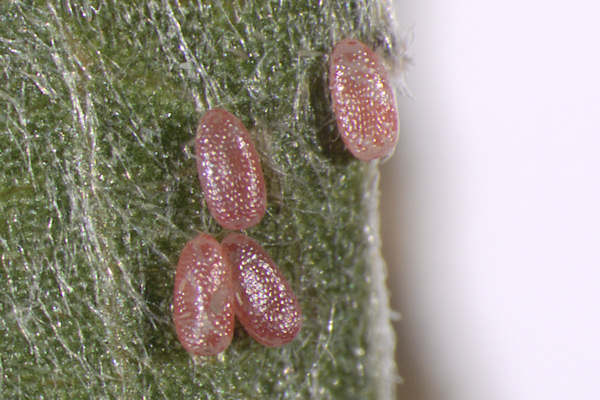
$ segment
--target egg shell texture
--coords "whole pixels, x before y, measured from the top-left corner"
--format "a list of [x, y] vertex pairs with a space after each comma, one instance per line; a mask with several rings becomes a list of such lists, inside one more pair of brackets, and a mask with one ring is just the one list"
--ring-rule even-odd
[[224, 109], [214, 109], [207, 112], [200, 121], [195, 140], [195, 151], [197, 162], [198, 174], [210, 213], [221, 226], [227, 229], [236, 230], [246, 229], [257, 224], [263, 218], [266, 208], [266, 191], [264, 178], [258, 154], [247, 130], [239, 119]]
[[231, 269], [221, 247], [217, 241], [208, 234], [200, 234], [186, 244], [180, 256], [176, 271], [174, 287], [173, 304], [173, 319], [179, 341], [188, 352], [194, 355], [209, 356], [218, 354], [228, 347], [232, 339], [234, 324], [233, 295], [231, 279]]
[[222, 245], [231, 263], [234, 292], [234, 310], [238, 319], [247, 332], [260, 343], [270, 347], [283, 345], [294, 339], [300, 330], [302, 322], [302, 314], [298, 301], [289, 284], [277, 266], [264, 249], [254, 240], [244, 235], [236, 233], [231, 233], [222, 241]]
[[332, 106], [336, 119], [338, 130], [347, 148], [356, 158], [365, 161], [383, 157], [391, 153], [394, 149], [398, 139], [398, 117], [394, 94], [389, 82], [385, 68], [377, 55], [365, 44], [355, 39], [345, 39], [335, 44], [330, 60], [329, 85], [332, 101]]

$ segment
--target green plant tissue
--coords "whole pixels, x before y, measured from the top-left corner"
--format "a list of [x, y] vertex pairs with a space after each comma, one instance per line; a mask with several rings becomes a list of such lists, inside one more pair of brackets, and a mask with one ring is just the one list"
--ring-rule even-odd
[[[0, 1], [0, 213], [0, 398], [31, 398], [64, 399], [97, 398], [150, 399], [353, 399], [390, 398], [394, 392], [393, 339], [379, 248], [377, 205], [377, 164], [357, 161], [346, 153], [337, 134], [327, 92], [327, 56], [336, 41], [350, 35], [389, 52], [394, 49], [386, 5], [376, 1], [104, 1]], [[277, 349], [260, 346], [237, 325], [232, 345], [218, 357], [194, 360], [178, 344], [170, 314], [174, 273], [180, 250], [200, 230], [221, 239], [225, 233], [209, 215], [198, 181], [192, 147], [196, 124], [205, 110], [222, 106], [240, 118], [251, 131], [262, 160], [268, 191], [268, 211], [261, 223], [246, 232], [261, 243], [276, 261], [300, 300], [304, 316], [303, 329], [293, 342]]]

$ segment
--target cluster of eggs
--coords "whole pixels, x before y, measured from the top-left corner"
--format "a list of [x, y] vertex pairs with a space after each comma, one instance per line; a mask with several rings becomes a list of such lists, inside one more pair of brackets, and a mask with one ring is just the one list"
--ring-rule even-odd
[[[232, 341], [235, 316], [251, 337], [266, 346], [278, 346], [288, 343], [296, 337], [302, 325], [302, 313], [297, 299], [289, 284], [275, 263], [258, 242], [243, 234], [234, 232], [227, 235], [220, 243], [207, 233], [201, 233], [187, 243], [180, 255], [175, 277], [173, 301], [173, 319], [179, 341], [190, 354], [204, 356], [216, 355], [226, 349]], [[195, 152], [199, 177], [210, 213], [223, 228], [231, 230], [243, 230], [258, 224], [266, 211], [266, 188], [259, 157], [248, 132], [240, 120], [226, 110], [213, 108], [200, 119], [195, 141]], [[356, 158], [366, 161], [384, 157], [392, 152], [398, 139], [398, 121], [394, 96], [382, 63], [372, 50], [358, 40], [346, 39], [335, 44], [330, 60], [329, 82], [333, 108], [339, 133], [347, 148]]]
[[[218, 354], [228, 346], [232, 339], [235, 315], [250, 335], [265, 346], [277, 346], [287, 343], [296, 336], [301, 326], [301, 311], [297, 300], [289, 284], [265, 250], [254, 240], [240, 233], [229, 233], [220, 244], [211, 236], [205, 233], [201, 233], [186, 244], [180, 256], [175, 277], [173, 304], [173, 318], [179, 340], [185, 349], [192, 354], [205, 356]], [[215, 109], [207, 112], [200, 121], [195, 141], [195, 151], [200, 181], [210, 213], [223, 228], [234, 230], [246, 229], [259, 223], [266, 211], [266, 189], [259, 157], [248, 132], [239, 119], [223, 109]]]

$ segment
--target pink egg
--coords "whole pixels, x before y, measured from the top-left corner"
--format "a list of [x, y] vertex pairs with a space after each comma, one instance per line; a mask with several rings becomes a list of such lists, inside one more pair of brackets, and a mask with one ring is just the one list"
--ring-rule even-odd
[[237, 233], [231, 233], [222, 242], [223, 249], [231, 262], [234, 293], [234, 300], [233, 305], [236, 316], [249, 335], [262, 344], [270, 347], [283, 345], [294, 339], [300, 330], [302, 322], [302, 313], [298, 302], [290, 286], [274, 262], [263, 248], [254, 240], [244, 235]]
[[358, 159], [367, 161], [383, 157], [391, 153], [394, 149], [398, 139], [398, 117], [394, 94], [383, 65], [378, 56], [368, 47], [360, 41], [353, 39], [344, 39], [335, 45], [330, 59], [329, 82], [333, 110], [336, 117], [337, 128], [348, 150]]
[[228, 347], [232, 339], [234, 324], [233, 298], [231, 274], [231, 269], [222, 248], [216, 240], [207, 234], [200, 234], [186, 244], [180, 256], [176, 271], [173, 298], [173, 319], [179, 341], [188, 352], [194, 355], [209, 356], [218, 354]]
[[248, 132], [240, 120], [226, 110], [220, 109], [215, 109], [207, 112], [200, 121], [195, 140], [195, 150], [199, 177], [210, 213], [221, 226], [227, 229], [238, 230], [248, 228], [257, 224], [263, 218], [266, 208], [266, 192], [264, 179], [258, 154]]

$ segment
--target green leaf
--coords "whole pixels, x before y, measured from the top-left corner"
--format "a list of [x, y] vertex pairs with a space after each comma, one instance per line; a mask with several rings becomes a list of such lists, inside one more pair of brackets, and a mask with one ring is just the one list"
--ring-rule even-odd
[[[327, 55], [336, 40], [351, 35], [374, 45], [390, 37], [382, 6], [374, 1], [220, 1], [101, 1], [64, 2], [0, 1], [0, 166], [0, 252], [0, 362], [2, 398], [114, 398], [225, 399], [306, 398], [366, 399], [391, 393], [393, 341], [390, 334], [382, 264], [378, 257], [376, 163], [365, 164], [349, 157], [337, 136], [327, 91]], [[191, 144], [200, 115], [212, 107], [224, 107], [239, 117], [252, 131], [263, 162], [268, 191], [268, 211], [262, 223], [246, 232], [265, 246], [289, 280], [302, 305], [305, 320], [298, 338], [282, 348], [264, 348], [238, 327], [231, 346], [217, 358], [193, 360], [178, 343], [170, 316], [174, 268], [183, 245], [200, 230], [222, 238], [224, 233], [208, 213], [197, 178]]]

